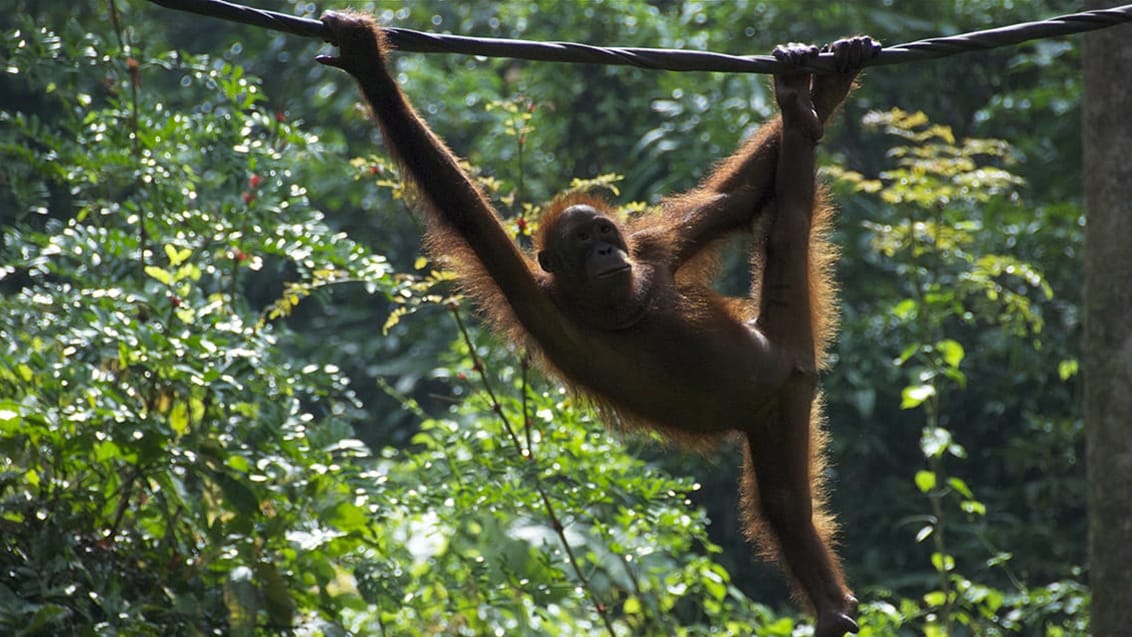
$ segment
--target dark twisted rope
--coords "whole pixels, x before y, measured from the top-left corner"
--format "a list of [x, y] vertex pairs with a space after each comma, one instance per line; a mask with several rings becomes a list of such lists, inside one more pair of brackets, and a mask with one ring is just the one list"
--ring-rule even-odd
[[[399, 28], [386, 28], [388, 39], [398, 50], [429, 53], [449, 53], [557, 62], [627, 65], [659, 70], [773, 73], [786, 69], [770, 56], [739, 56], [707, 52], [648, 48], [604, 47], [565, 42], [545, 42], [435, 34]], [[1008, 46], [1035, 39], [1062, 36], [1104, 28], [1132, 21], [1132, 4], [1118, 7], [1083, 12], [1037, 21], [949, 36], [926, 39], [884, 48], [877, 57], [866, 62], [866, 66], [885, 65], [939, 58], [963, 52]], [[162, 6], [308, 37], [331, 40], [328, 30], [317, 20], [247, 7], [219, 0], [150, 0]], [[825, 72], [833, 71], [832, 54], [822, 54], [807, 70]]]

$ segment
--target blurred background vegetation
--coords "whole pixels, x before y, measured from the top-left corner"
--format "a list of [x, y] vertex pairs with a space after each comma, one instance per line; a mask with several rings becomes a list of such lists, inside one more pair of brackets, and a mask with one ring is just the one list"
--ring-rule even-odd
[[[6, 634], [649, 635], [806, 634], [780, 575], [754, 560], [734, 518], [738, 452], [725, 448], [708, 458], [609, 433], [586, 407], [527, 369], [523, 355], [486, 334], [420, 253], [419, 228], [349, 78], [313, 62], [319, 43], [163, 9], [141, 0], [63, 3], [0, 0], [0, 511], [0, 631]], [[842, 525], [840, 553], [863, 605], [862, 635], [1087, 635], [1083, 442], [1078, 364], [1081, 323], [1080, 39], [1067, 38], [869, 71], [822, 145], [823, 171], [838, 200], [844, 327], [825, 380], [834, 506]], [[401, 53], [395, 61], [400, 83], [428, 121], [477, 170], [519, 236], [540, 205], [576, 179], [600, 182], [621, 205], [647, 204], [690, 186], [774, 111], [767, 78]], [[889, 44], [1045, 18], [1081, 9], [1075, 2], [962, 0], [929, 3], [774, 1], [486, 1], [478, 2], [258, 2], [259, 7], [307, 15], [346, 6], [373, 12], [387, 25], [458, 34], [754, 54], [786, 41], [821, 42], [865, 32]], [[740, 254], [720, 286], [741, 289], [747, 277]]]

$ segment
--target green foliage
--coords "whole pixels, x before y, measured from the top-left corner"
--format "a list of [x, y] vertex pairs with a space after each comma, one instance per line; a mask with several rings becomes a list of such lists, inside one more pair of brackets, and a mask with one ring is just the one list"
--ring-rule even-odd
[[[499, 629], [518, 634], [576, 634], [602, 631], [604, 614], [620, 634], [699, 634], [704, 621], [748, 631], [768, 616], [730, 585], [730, 575], [709, 558], [718, 549], [706, 538], [703, 514], [688, 507], [687, 498], [699, 485], [671, 477], [624, 453], [623, 447], [558, 388], [527, 385], [523, 370], [501, 367], [511, 356], [477, 347], [488, 359], [473, 358], [463, 346], [453, 353], [453, 372], [472, 391], [454, 419], [425, 420], [413, 441], [414, 448], [377, 468], [383, 484], [396, 498], [388, 502], [379, 553], [391, 556], [389, 564], [363, 578], [360, 588], [383, 590], [373, 601], [379, 609], [368, 617], [369, 626], [422, 626], [420, 634], [481, 634]], [[498, 391], [474, 391], [474, 379], [486, 378]], [[706, 556], [690, 557], [706, 548]]]
[[[1038, 304], [1053, 298], [1053, 290], [1037, 266], [1017, 256], [996, 253], [1004, 246], [1000, 227], [1020, 214], [1014, 189], [1024, 182], [1008, 170], [1014, 153], [1002, 140], [967, 139], [958, 144], [950, 127], [932, 124], [923, 113], [910, 114], [896, 109], [883, 113], [871, 113], [864, 122], [904, 141], [887, 153], [897, 164], [874, 180], [844, 169], [832, 168], [828, 171], [856, 190], [876, 195], [900, 215], [865, 223], [873, 248], [900, 277], [895, 289], [900, 300], [888, 307], [886, 329], [903, 346], [893, 363], [905, 373], [899, 408], [918, 411], [924, 418], [918, 445], [927, 467], [915, 472], [914, 485], [927, 499], [927, 512], [909, 519], [919, 525], [914, 539], [932, 546], [928, 558], [938, 585], [922, 594], [920, 601], [902, 600], [897, 614], [929, 635], [1004, 635], [1043, 629], [1046, 634], [1088, 634], [1081, 612], [1088, 598], [1083, 585], [1070, 579], [1032, 590], [1017, 578], [1011, 567], [1012, 554], [995, 548], [987, 533], [988, 505], [977, 498], [966, 480], [950, 472], [960, 470], [970, 454], [959, 440], [962, 430], [951, 421], [948, 405], [968, 390], [968, 351], [960, 339], [969, 337], [966, 327], [981, 321], [1014, 338], [1032, 338], [1035, 348], [1044, 325]], [[993, 574], [964, 572], [962, 567], [1001, 572], [1010, 583], [1005, 591], [995, 588]]]
[[[212, 632], [219, 629], [236, 634], [327, 621], [352, 602], [334, 590], [345, 560], [372, 532], [366, 523], [373, 503], [353, 486], [362, 471], [340, 461], [356, 456], [349, 425], [359, 408], [340, 372], [331, 366], [299, 366], [278, 345], [279, 332], [262, 322], [241, 292], [269, 262], [285, 258], [308, 282], [324, 282], [329, 271], [389, 288], [385, 262], [327, 229], [288, 167], [320, 150], [313, 138], [261, 108], [257, 84], [237, 67], [176, 55], [137, 62], [96, 34], [70, 40], [29, 24], [9, 35], [18, 43], [4, 62], [9, 71], [66, 108], [48, 122], [34, 110], [4, 112], [4, 178], [22, 186], [10, 194], [3, 264], [6, 294], [0, 299], [0, 357], [3, 535], [0, 625], [20, 634], [109, 633]], [[140, 89], [142, 73], [179, 73], [192, 107], [164, 102]], [[67, 72], [78, 65], [93, 82]], [[307, 550], [312, 537], [320, 538], [319, 551]]]
[[[0, 632], [6, 634], [604, 634], [747, 634], [804, 635], [802, 622], [750, 601], [785, 603], [780, 579], [756, 568], [732, 521], [734, 482], [726, 460], [707, 461], [612, 437], [576, 399], [526, 371], [523, 353], [503, 349], [472, 325], [442, 273], [418, 256], [418, 233], [394, 168], [375, 154], [372, 125], [356, 111], [352, 85], [309, 60], [317, 44], [137, 5], [117, 5], [115, 32], [104, 4], [17, 2], [4, 16], [0, 107]], [[862, 635], [1087, 635], [1078, 365], [1080, 217], [1075, 180], [1077, 79], [1074, 41], [1046, 41], [936, 64], [872, 70], [826, 141], [840, 204], [846, 320], [827, 387], [847, 569], [862, 598]], [[641, 202], [690, 185], [772, 110], [764, 78], [398, 54], [399, 79], [436, 129], [468, 158], [521, 243], [529, 239], [540, 205], [567, 184]], [[604, 1], [374, 4], [382, 19], [394, 25], [469, 34], [758, 53], [786, 40], [821, 40], [866, 31], [891, 42], [1065, 13], [1060, 3], [721, 3]], [[865, 109], [897, 104], [934, 115], [887, 111], [860, 118]]]
[[[706, 519], [688, 500], [699, 487], [634, 458], [560, 388], [533, 384], [510, 366], [514, 355], [487, 352], [465, 329], [448, 358], [451, 384], [467, 398], [446, 417], [428, 417], [407, 397], [401, 403], [423, 419], [408, 448], [374, 454], [353, 436], [363, 413], [339, 367], [295, 359], [285, 345], [293, 335], [281, 321], [330, 288], [359, 284], [406, 307], [458, 307], [444, 294], [431, 291], [448, 277], [397, 275], [385, 261], [326, 226], [291, 167], [318, 162], [325, 150], [316, 138], [262, 107], [258, 81], [234, 66], [183, 54], [136, 60], [97, 33], [79, 43], [29, 25], [10, 35], [20, 43], [3, 62], [28, 91], [40, 90], [66, 107], [46, 121], [38, 107], [6, 110], [0, 145], [5, 180], [22, 185], [8, 194], [0, 305], [0, 525], [4, 550], [0, 555], [0, 629], [10, 634], [265, 634], [299, 630], [311, 634], [468, 634], [528, 632], [571, 635], [607, 628], [617, 633], [707, 634], [709, 624], [748, 634], [774, 618], [732, 586], [729, 573], [711, 559], [719, 550], [706, 535]], [[145, 90], [142, 77], [171, 73], [182, 77], [176, 104]], [[283, 274], [273, 300], [256, 307], [255, 289], [272, 281], [272, 268]], [[65, 75], [77, 64], [98, 82]], [[466, 380], [473, 373], [501, 390]]]

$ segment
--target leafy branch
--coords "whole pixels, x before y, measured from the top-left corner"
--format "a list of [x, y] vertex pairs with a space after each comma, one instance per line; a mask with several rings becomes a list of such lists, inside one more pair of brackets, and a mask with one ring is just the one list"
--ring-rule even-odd
[[[455, 321], [462, 339], [468, 349], [475, 370], [490, 401], [493, 413], [498, 417], [512, 443], [515, 457], [524, 462], [537, 462], [534, 450], [530, 445], [530, 436], [531, 416], [525, 412], [525, 396], [527, 392], [526, 357], [523, 357], [523, 372], [520, 391], [524, 397], [522, 417], [526, 427], [528, 444], [524, 446], [519, 437], [516, 429], [497, 398], [484, 363], [477, 353], [469, 332], [461, 316], [459, 305], [451, 301], [448, 307]], [[543, 505], [545, 513], [565, 552], [572, 570], [578, 579], [610, 635], [616, 635], [607, 607], [599, 598], [597, 593], [582, 568], [573, 548], [566, 535], [564, 526], [546, 489], [537, 473], [531, 472], [534, 482], [533, 486]]]

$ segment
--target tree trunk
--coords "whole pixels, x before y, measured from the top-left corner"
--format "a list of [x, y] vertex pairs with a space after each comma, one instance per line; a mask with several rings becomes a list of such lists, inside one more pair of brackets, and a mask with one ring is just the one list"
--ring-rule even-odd
[[[1085, 314], [1085, 418], [1087, 445], [1089, 532], [1089, 578], [1092, 595], [1091, 633], [1097, 637], [1128, 635], [1132, 629], [1132, 80], [1132, 27], [1124, 24], [1085, 35], [1083, 112], [1084, 182], [1086, 215]], [[1090, 8], [1112, 7], [1122, 3], [1090, 0]]]

